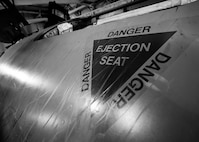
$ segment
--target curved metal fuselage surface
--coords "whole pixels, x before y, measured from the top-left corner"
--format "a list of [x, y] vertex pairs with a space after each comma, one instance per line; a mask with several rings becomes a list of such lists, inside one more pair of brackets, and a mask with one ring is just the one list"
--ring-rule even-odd
[[58, 36], [35, 41], [35, 35], [31, 36], [8, 49], [0, 59], [0, 136], [2, 141], [13, 142], [133, 142], [188, 142], [199, 141], [199, 73], [199, 2], [195, 2], [190, 4], [182, 6], [121, 20], [87, 28]]

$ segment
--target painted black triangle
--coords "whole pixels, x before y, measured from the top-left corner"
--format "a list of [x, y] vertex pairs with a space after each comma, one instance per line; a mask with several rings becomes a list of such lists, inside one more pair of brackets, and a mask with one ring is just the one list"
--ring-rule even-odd
[[[106, 100], [112, 96], [136, 71], [163, 45], [175, 32], [166, 32], [162, 33], [159, 33], [143, 35], [123, 37], [104, 39], [95, 40], [94, 42], [93, 51], [92, 74], [92, 87], [91, 91], [92, 95], [96, 97], [100, 97], [104, 100]], [[115, 59], [119, 57], [121, 60], [121, 57], [128, 57], [130, 59], [126, 59], [124, 63], [120, 62], [120, 66], [117, 65], [119, 64], [110, 65], [111, 61], [107, 66], [103, 64], [106, 59], [111, 56], [111, 60]], [[142, 45], [149, 45], [150, 43], [150, 48], [148, 51], [144, 50], [141, 50]], [[110, 45], [109, 50], [108, 48], [105, 53], [104, 49], [109, 45]], [[118, 47], [113, 50], [114, 45]], [[131, 51], [129, 47], [132, 45], [132, 49]], [[119, 46], [119, 45], [123, 45], [124, 46]], [[124, 62], [124, 58], [123, 59]]]

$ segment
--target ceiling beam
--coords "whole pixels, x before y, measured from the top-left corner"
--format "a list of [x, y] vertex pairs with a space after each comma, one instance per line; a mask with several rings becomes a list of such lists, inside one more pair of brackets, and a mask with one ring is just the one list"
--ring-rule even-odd
[[79, 16], [77, 17], [80, 18], [87, 17], [91, 17], [100, 15], [116, 10], [127, 5], [130, 5], [131, 4], [139, 1], [140, 2], [145, 0], [118, 0], [118, 1], [111, 3], [102, 7], [96, 9], [92, 11], [86, 13]]

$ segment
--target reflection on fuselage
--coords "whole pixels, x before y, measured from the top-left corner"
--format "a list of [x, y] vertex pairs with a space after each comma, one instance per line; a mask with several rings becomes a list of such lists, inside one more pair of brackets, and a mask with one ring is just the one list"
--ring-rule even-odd
[[12, 65], [4, 63], [1, 63], [0, 66], [0, 76], [5, 76], [5, 77], [13, 79], [17, 81], [22, 84], [24, 84], [31, 87], [40, 87], [40, 88], [45, 85], [44, 83], [44, 79], [43, 79], [37, 74], [32, 73], [31, 71], [25, 70], [19, 67], [16, 67]]

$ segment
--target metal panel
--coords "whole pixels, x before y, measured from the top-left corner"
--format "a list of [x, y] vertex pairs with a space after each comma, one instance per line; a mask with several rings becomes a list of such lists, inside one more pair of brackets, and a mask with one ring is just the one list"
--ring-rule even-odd
[[58, 36], [53, 37], [46, 39], [34, 41], [37, 35], [33, 35], [15, 45], [7, 50], [5, 54], [0, 58], [0, 109], [1, 140], [12, 142], [41, 142], [59, 142], [63, 141], [72, 142], [130, 142], [132, 141], [141, 142], [145, 141], [150, 142], [159, 141], [163, 142], [190, 141], [198, 141], [199, 123], [199, 98], [198, 94], [199, 90], [198, 86], [199, 82], [199, 62], [198, 58], [199, 32], [198, 26], [199, 22], [199, 1], [191, 4], [138, 17], [129, 18], [114, 22], [92, 27]]

